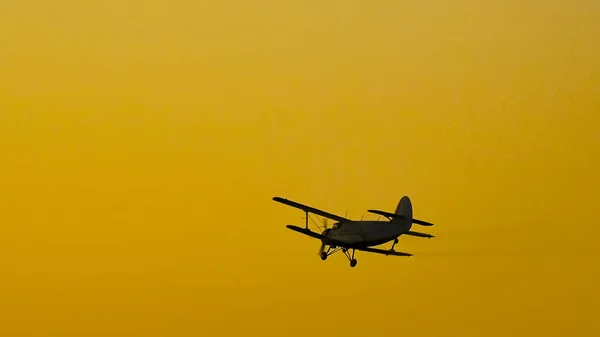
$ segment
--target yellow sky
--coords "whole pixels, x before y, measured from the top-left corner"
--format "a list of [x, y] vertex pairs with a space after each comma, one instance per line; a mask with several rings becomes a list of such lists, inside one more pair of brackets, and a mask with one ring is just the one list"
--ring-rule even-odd
[[[600, 185], [600, 6], [594, 0], [558, 1], [249, 1], [127, 0], [81, 1], [4, 0], [0, 5], [0, 256], [0, 336], [37, 336], [361, 336], [598, 336], [600, 299], [597, 204]], [[430, 231], [437, 239], [401, 238], [397, 249], [415, 254], [411, 259], [357, 253], [358, 266], [352, 269], [341, 253], [324, 262], [317, 257], [319, 242], [285, 229], [287, 223], [302, 224], [302, 212], [270, 201], [276, 194], [352, 218], [375, 219], [366, 209], [393, 210], [402, 195], [411, 196], [416, 217], [437, 224]]]

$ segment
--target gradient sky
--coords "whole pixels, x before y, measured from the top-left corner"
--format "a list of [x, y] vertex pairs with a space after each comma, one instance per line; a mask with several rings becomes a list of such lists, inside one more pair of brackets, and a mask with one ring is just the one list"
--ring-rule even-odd
[[[598, 191], [600, 187], [600, 7], [596, 0], [550, 1], [311, 1], [3, 0], [0, 4], [0, 254], [0, 335], [9, 337], [204, 336], [530, 336], [599, 336], [600, 327]], [[273, 196], [282, 196], [352, 218], [375, 219], [366, 209], [393, 210], [402, 195], [411, 196], [415, 217], [437, 224], [430, 231], [437, 239], [401, 238], [397, 250], [415, 253], [412, 259], [357, 253], [358, 267], [350, 268], [345, 257], [338, 253], [323, 263], [317, 255], [320, 242], [285, 229], [286, 223], [302, 224], [302, 212], [270, 201]]]

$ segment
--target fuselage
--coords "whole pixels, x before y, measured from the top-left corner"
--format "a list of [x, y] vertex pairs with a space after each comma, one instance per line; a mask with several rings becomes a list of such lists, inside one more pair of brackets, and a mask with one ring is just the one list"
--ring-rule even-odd
[[323, 233], [327, 239], [330, 239], [332, 245], [336, 245], [336, 241], [340, 246], [347, 248], [357, 248], [375, 246], [394, 240], [404, 233], [410, 230], [412, 224], [410, 220], [406, 219], [400, 219], [391, 221], [351, 221], [338, 223], [334, 224], [333, 228], [327, 230]]

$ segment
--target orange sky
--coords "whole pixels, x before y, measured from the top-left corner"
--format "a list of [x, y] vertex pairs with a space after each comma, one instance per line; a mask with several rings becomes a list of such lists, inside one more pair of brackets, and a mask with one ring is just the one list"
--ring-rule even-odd
[[[0, 284], [0, 336], [130, 336], [389, 336], [597, 336], [600, 279], [597, 211], [600, 160], [600, 6], [594, 1], [384, 1], [373, 2], [321, 1], [78, 1], [4, 0], [0, 5], [0, 203], [2, 274]], [[357, 253], [358, 267], [350, 268], [345, 257], [338, 253], [323, 263], [317, 255], [320, 242], [285, 229], [286, 223], [302, 224], [302, 212], [270, 201], [273, 196], [282, 196], [352, 218], [375, 219], [366, 209], [393, 210], [403, 194], [412, 197], [415, 217], [437, 224], [430, 231], [436, 239], [401, 238], [397, 249], [415, 254], [411, 259]]]

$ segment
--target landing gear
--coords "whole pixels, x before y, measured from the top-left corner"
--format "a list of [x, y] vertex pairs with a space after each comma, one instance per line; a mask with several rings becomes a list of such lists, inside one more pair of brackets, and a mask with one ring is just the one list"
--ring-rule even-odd
[[321, 251], [319, 255], [320, 255], [321, 260], [325, 261], [328, 257], [338, 251], [341, 248], [337, 248], [333, 246], [329, 246], [327, 250], [328, 251]]
[[348, 259], [350, 261], [350, 265], [351, 267], [355, 267], [357, 265], [357, 261], [354, 257], [355, 251], [353, 248], [351, 254], [349, 253], [349, 249], [339, 247], [331, 246], [326, 250], [328, 251], [323, 251], [319, 254], [321, 259], [321, 260], [325, 261], [328, 257], [329, 256], [341, 250]]
[[394, 241], [394, 242], [390, 250], [390, 252], [394, 252], [394, 247], [399, 241], [397, 237]]
[[355, 251], [356, 250], [352, 249], [352, 254], [350, 255], [347, 249], [342, 250], [350, 262], [350, 266], [353, 267], [354, 267], [357, 265], [357, 261], [354, 257]]

